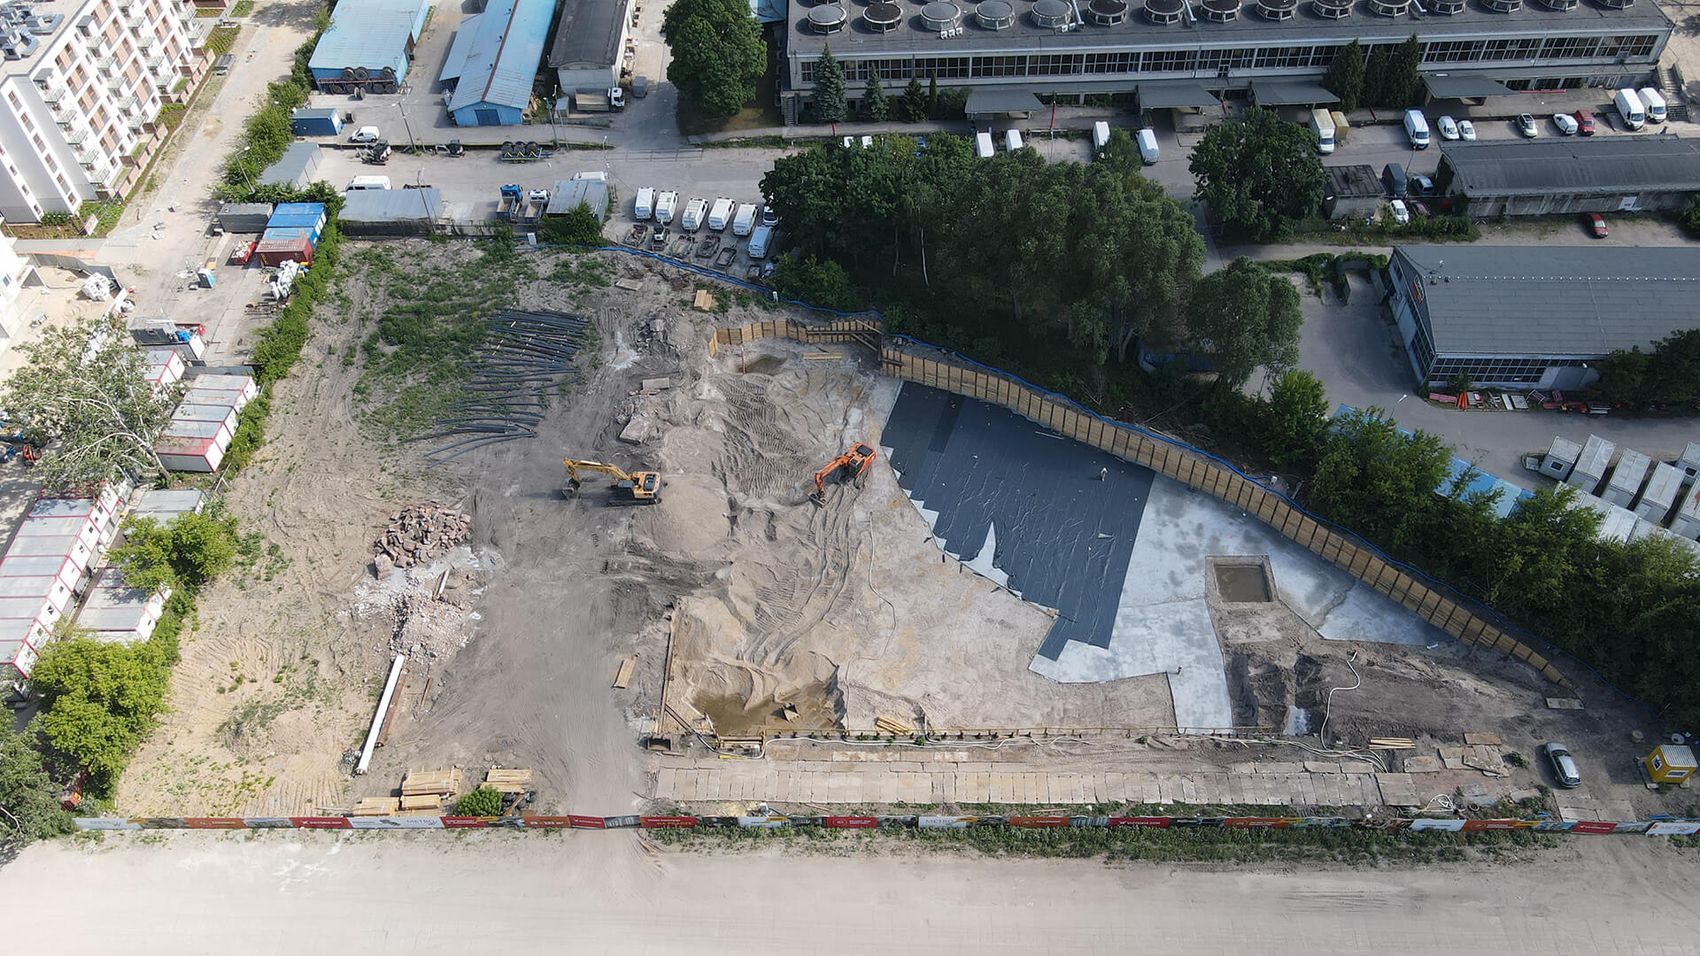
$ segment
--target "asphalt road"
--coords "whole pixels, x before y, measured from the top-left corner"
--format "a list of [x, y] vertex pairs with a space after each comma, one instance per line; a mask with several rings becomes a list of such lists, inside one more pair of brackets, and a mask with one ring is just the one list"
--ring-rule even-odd
[[7, 948], [14, 952], [162, 954], [455, 953], [469, 952], [826, 954], [831, 953], [1132, 953], [1293, 956], [1491, 953], [1495, 956], [1598, 954], [1657, 956], [1697, 953], [1700, 923], [1684, 899], [1698, 865], [1693, 854], [1633, 837], [1585, 837], [1547, 863], [1515, 867], [1256, 872], [1150, 866], [1112, 867], [1093, 861], [999, 861], [941, 856], [835, 857], [650, 852], [629, 834], [462, 834], [340, 836], [326, 833], [209, 834], [113, 835], [88, 849], [64, 843], [34, 847], [0, 872], [0, 897], [8, 909]]

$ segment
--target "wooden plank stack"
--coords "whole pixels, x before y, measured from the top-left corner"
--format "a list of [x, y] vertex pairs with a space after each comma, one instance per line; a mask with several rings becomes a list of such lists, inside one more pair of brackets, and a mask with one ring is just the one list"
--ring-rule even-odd
[[1409, 750], [1415, 748], [1415, 741], [1410, 738], [1376, 737], [1372, 737], [1369, 741], [1369, 749], [1392, 750]]
[[388, 816], [395, 815], [401, 808], [401, 799], [394, 797], [363, 797], [354, 806], [348, 815], [354, 817], [377, 816]]
[[893, 718], [881, 716], [876, 718], [875, 725], [878, 730], [884, 733], [896, 735], [909, 735], [914, 732], [912, 727]]
[[404, 777], [400, 792], [403, 797], [431, 795], [444, 796], [452, 796], [460, 791], [462, 783], [462, 770], [455, 766], [446, 770], [427, 771], [409, 770]]
[[529, 769], [517, 769], [491, 768], [486, 774], [483, 786], [507, 794], [523, 793], [531, 787], [533, 771]]
[[444, 806], [443, 794], [427, 794], [426, 795], [406, 796], [399, 798], [400, 810], [408, 812], [417, 812], [436, 813], [441, 811]]
[[618, 668], [613, 684], [614, 689], [627, 689], [635, 668], [635, 658], [625, 657]]

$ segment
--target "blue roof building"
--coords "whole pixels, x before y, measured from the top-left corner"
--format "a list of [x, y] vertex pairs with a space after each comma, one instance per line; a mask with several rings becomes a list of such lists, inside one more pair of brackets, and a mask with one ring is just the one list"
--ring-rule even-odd
[[356, 88], [375, 93], [393, 93], [406, 76], [412, 53], [424, 28], [429, 8], [429, 0], [343, 0], [337, 4], [330, 24], [315, 47], [308, 67], [320, 90], [329, 93], [352, 93]]
[[534, 83], [548, 38], [554, 11], [554, 0], [493, 0], [483, 13], [464, 18], [447, 56], [439, 80], [454, 87], [446, 106], [456, 126], [519, 125], [530, 103]]

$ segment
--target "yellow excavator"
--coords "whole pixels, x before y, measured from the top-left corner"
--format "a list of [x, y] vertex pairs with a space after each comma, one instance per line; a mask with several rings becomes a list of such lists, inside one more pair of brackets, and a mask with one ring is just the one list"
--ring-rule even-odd
[[597, 461], [564, 459], [563, 463], [568, 475], [566, 494], [570, 497], [577, 497], [582, 484], [581, 472], [596, 472], [605, 474], [614, 479], [610, 487], [613, 493], [612, 500], [618, 503], [637, 503], [652, 504], [658, 502], [664, 482], [661, 473], [652, 471], [628, 472], [614, 465]]

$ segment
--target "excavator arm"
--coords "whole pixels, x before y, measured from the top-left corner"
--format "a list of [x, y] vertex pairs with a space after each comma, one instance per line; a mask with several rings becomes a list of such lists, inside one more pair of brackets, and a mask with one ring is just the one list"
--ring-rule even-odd
[[814, 474], [815, 493], [810, 498], [818, 505], [825, 505], [825, 482], [842, 479], [851, 481], [859, 486], [862, 478], [878, 456], [873, 447], [865, 443], [858, 442], [845, 452], [829, 462]]
[[612, 487], [623, 494], [616, 500], [626, 500], [644, 503], [658, 502], [664, 482], [660, 472], [646, 471], [628, 472], [618, 466], [598, 461], [563, 459], [563, 464], [568, 474], [567, 491], [569, 496], [577, 496], [582, 484], [582, 473], [589, 472], [606, 474], [614, 480]]

